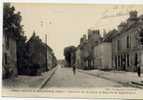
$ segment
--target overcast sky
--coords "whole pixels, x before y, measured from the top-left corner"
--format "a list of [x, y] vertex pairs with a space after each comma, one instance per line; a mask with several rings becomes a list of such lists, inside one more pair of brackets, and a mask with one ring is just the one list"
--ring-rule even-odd
[[22, 23], [24, 26], [25, 35], [29, 38], [32, 34], [34, 30], [38, 36], [39, 35], [43, 42], [45, 42], [45, 34], [47, 34], [48, 38], [48, 44], [54, 51], [57, 58], [60, 59], [64, 58], [63, 55], [63, 51], [64, 47], [71, 45], [73, 45], [77, 46], [83, 34], [87, 34], [87, 31], [89, 28], [94, 29], [99, 29], [101, 30], [106, 29], [107, 31], [112, 30], [112, 29], [117, 27], [117, 26], [121, 21], [125, 21], [128, 17], [128, 12], [132, 10], [136, 10], [140, 13], [138, 14], [143, 14], [143, 7], [140, 5], [132, 6], [134, 5], [108, 5], [82, 4], [62, 4], [34, 3], [14, 3], [11, 5], [15, 5], [16, 11], [20, 11], [22, 16]]

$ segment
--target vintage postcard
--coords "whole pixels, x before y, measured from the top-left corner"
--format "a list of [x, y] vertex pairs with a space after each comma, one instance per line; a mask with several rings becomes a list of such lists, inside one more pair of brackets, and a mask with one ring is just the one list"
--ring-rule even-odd
[[58, 98], [62, 97], [69, 98], [111, 98], [115, 99], [119, 98], [124, 99], [143, 99], [143, 27], [143, 5], [135, 4], [123, 4], [75, 4], [65, 3], [61, 4], [55, 3], [39, 3], [29, 2], [25, 3], [15, 2], [3, 2], [3, 32], [2, 43], [2, 96], [19, 97], [54, 97]]

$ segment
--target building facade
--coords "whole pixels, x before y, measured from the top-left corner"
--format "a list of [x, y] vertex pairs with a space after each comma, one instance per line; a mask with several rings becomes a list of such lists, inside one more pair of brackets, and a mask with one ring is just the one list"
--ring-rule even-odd
[[141, 71], [143, 71], [143, 15], [138, 16], [137, 11], [132, 11], [129, 13], [129, 17], [126, 22], [121, 22], [118, 26], [118, 28], [108, 32], [107, 34], [104, 34], [103, 39], [100, 35], [100, 34], [99, 30], [88, 30], [88, 38], [86, 38], [86, 35], [82, 35], [84, 36], [81, 38], [79, 47], [77, 48], [76, 55], [76, 64], [82, 69], [96, 69], [94, 68], [103, 69], [110, 69], [128, 71], [137, 71], [137, 67], [141, 67]]
[[99, 44], [100, 43], [102, 38], [101, 37], [99, 30], [93, 30], [89, 29], [88, 32], [87, 36], [88, 34], [87, 38], [86, 35], [82, 35], [84, 36], [80, 39], [80, 43], [78, 47], [77, 46], [76, 57], [76, 63], [79, 68], [84, 69], [94, 69], [94, 50], [93, 50], [95, 46]]
[[113, 68], [117, 70], [132, 71], [136, 71], [138, 65], [142, 66], [143, 64], [143, 55], [142, 51], [143, 51], [140, 41], [139, 36], [142, 32], [143, 25], [143, 21], [141, 16], [139, 17], [137, 16], [137, 12], [135, 11], [131, 11], [128, 20], [127, 18], [127, 22], [122, 22], [118, 27], [118, 31], [113, 34], [112, 39], [112, 62]]
[[100, 34], [100, 31], [98, 30], [94, 30], [88, 29], [88, 42], [91, 46], [92, 50], [94, 47], [95, 46], [97, 45], [101, 42], [102, 38]]
[[76, 56], [76, 67], [79, 68], [81, 67], [81, 53], [80, 46], [78, 46], [76, 50], [76, 54], [75, 52]]
[[107, 70], [111, 70], [112, 68], [112, 53], [111, 42], [103, 42], [94, 47], [94, 64], [95, 68], [94, 66], [95, 69]]

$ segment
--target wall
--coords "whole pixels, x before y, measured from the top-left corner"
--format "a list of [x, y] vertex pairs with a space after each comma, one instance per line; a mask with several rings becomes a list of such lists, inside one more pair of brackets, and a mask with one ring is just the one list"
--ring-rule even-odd
[[80, 48], [77, 48], [76, 53], [76, 65], [79, 69], [81, 66], [81, 53]]
[[[135, 25], [135, 26], [130, 27], [128, 30], [122, 31], [112, 39], [112, 54], [114, 69], [128, 71], [136, 71], [137, 64], [139, 59], [140, 59], [140, 51], [138, 42], [136, 38], [138, 33], [137, 32], [136, 30], [139, 28]], [[127, 48], [127, 36], [129, 39], [129, 45]], [[118, 40], [119, 42], [119, 49], [118, 46]]]
[[109, 69], [107, 70], [112, 69], [112, 52], [111, 43], [105, 42], [103, 42], [94, 47], [94, 51], [95, 63], [95, 68], [102, 69]]
[[[16, 62], [17, 64], [16, 48], [16, 40], [10, 37], [8, 38], [9, 42], [9, 46], [10, 47], [6, 48], [6, 38], [3, 34], [4, 38], [3, 36], [3, 59], [2, 63], [3, 67], [3, 78], [7, 78], [11, 77], [11, 78], [16, 76], [17, 74], [17, 67], [15, 66], [17, 66]], [[7, 63], [6, 63], [5, 59], [6, 61], [6, 57], [7, 59]], [[6, 56], [7, 54], [7, 57]]]

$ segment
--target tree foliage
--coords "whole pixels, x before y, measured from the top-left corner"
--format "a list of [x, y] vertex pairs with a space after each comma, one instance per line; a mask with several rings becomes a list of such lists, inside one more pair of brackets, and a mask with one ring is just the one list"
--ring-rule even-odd
[[[17, 60], [17, 64], [18, 74], [26, 74], [35, 75], [41, 66], [38, 65], [38, 63], [32, 63], [31, 61], [33, 58], [28, 57], [30, 56], [29, 49], [30, 47], [27, 46], [27, 41], [26, 43], [27, 38], [24, 33], [23, 29], [23, 25], [21, 25], [22, 17], [20, 12], [16, 12], [15, 8], [13, 5], [12, 7], [10, 3], [4, 3], [3, 12], [3, 32], [4, 36], [10, 37], [16, 40], [16, 46]], [[32, 38], [32, 45], [34, 45], [35, 53], [35, 54], [39, 54], [41, 51], [45, 53], [48, 52], [45, 50], [49, 49], [48, 50], [49, 52], [53, 54], [52, 49], [49, 46], [42, 42], [43, 41], [39, 38], [40, 37], [35, 35], [35, 33], [34, 31]], [[53, 60], [54, 64], [52, 65], [56, 66], [57, 62], [56, 57], [53, 55]], [[48, 49], [44, 49], [46, 48]]]
[[64, 54], [67, 65], [67, 66], [71, 66], [73, 61], [75, 61], [75, 57], [76, 47], [72, 46], [68, 46], [70, 47], [66, 47], [64, 50]]
[[22, 29], [23, 27], [21, 24], [22, 16], [21, 18], [20, 12], [16, 12], [15, 9], [15, 8], [13, 5], [12, 7], [10, 3], [4, 3], [3, 14], [3, 30], [5, 35], [10, 36], [16, 39], [18, 39], [21, 33], [22, 35], [24, 33]]

